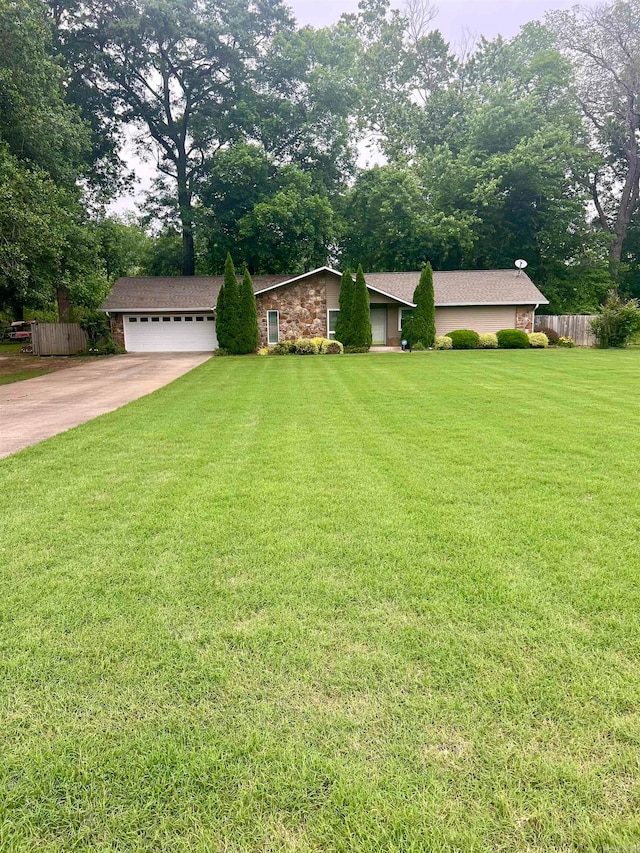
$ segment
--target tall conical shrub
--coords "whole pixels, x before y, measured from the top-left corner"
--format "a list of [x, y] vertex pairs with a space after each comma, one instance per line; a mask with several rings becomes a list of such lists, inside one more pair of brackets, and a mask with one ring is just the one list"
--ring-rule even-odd
[[235, 354], [247, 354], [255, 351], [258, 346], [259, 336], [256, 303], [252, 281], [249, 272], [245, 269], [244, 276], [239, 288], [238, 313], [238, 323], [239, 329]]
[[218, 295], [216, 306], [216, 334], [219, 347], [232, 353], [236, 351], [239, 330], [238, 326], [239, 310], [239, 292], [233, 261], [228, 252], [225, 264], [223, 283]]
[[419, 282], [414, 292], [413, 299], [416, 307], [412, 315], [409, 329], [413, 344], [420, 343], [428, 348], [434, 347], [436, 333], [433, 276], [431, 264], [427, 263], [422, 271]]
[[350, 342], [353, 298], [354, 290], [354, 284], [350, 269], [345, 269], [342, 274], [339, 301], [339, 315], [336, 323], [335, 338], [345, 346], [349, 346]]
[[357, 271], [353, 295], [351, 318], [350, 341], [349, 346], [360, 348], [369, 348], [372, 343], [372, 333], [370, 313], [370, 302], [365, 279], [361, 265], [359, 263]]

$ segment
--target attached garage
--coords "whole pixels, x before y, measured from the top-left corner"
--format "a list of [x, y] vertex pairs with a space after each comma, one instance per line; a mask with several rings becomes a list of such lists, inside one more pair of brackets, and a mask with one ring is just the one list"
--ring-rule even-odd
[[515, 328], [516, 320], [516, 311], [515, 306], [501, 306], [497, 305], [485, 306], [474, 305], [462, 307], [437, 307], [436, 312], [436, 329], [438, 335], [444, 335], [451, 331], [461, 329], [470, 329], [479, 333], [496, 332], [502, 329]]
[[202, 313], [156, 314], [147, 313], [141, 314], [128, 314], [123, 317], [125, 348], [128, 352], [203, 352], [212, 351], [218, 347], [213, 313]]

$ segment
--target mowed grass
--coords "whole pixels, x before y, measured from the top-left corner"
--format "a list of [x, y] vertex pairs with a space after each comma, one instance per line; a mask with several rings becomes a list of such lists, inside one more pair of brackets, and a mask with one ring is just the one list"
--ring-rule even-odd
[[370, 356], [214, 359], [157, 393], [0, 463], [3, 506], [0, 545], [0, 849], [4, 851], [268, 851], [631, 850], [640, 843], [640, 352], [573, 351], [375, 354]]
[[40, 368], [35, 368], [4, 374], [0, 374], [0, 385], [11, 384], [15, 382], [22, 381], [49, 373], [52, 370]]

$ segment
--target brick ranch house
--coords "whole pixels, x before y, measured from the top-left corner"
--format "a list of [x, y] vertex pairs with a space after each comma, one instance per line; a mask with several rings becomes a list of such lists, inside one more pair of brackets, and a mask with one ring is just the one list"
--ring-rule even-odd
[[[130, 352], [208, 351], [216, 348], [215, 307], [222, 276], [190, 277], [125, 277], [117, 280], [101, 309], [109, 315], [114, 340]], [[494, 332], [504, 328], [517, 328], [532, 332], [536, 308], [548, 302], [526, 274], [512, 270], [434, 272], [434, 284], [437, 334], [441, 335], [454, 329], [467, 328], [480, 332]], [[298, 276], [255, 276], [253, 281], [256, 298], [261, 345], [270, 345], [282, 340], [297, 337], [333, 337], [339, 307], [340, 273], [327, 266]], [[412, 299], [420, 272], [367, 273], [366, 280], [370, 298], [371, 321], [374, 345], [399, 346], [402, 320], [413, 307]]]

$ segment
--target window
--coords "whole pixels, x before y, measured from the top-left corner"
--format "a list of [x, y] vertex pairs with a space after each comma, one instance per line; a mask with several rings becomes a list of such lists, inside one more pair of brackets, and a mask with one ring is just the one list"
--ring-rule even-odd
[[212, 322], [216, 319], [212, 316], [207, 316], [206, 320], [210, 322]]
[[402, 330], [405, 319], [413, 314], [414, 309], [410, 308], [402, 308], [399, 312], [399, 331]]
[[149, 317], [140, 317], [140, 321], [141, 323], [145, 323], [148, 322]]
[[267, 320], [268, 344], [270, 345], [278, 343], [279, 339], [279, 312], [275, 310], [267, 311]]
[[137, 322], [137, 318], [135, 317], [129, 317], [128, 320], [128, 322], [133, 323]]
[[163, 316], [162, 318], [162, 322], [170, 322], [171, 318], [168, 316]]
[[174, 322], [181, 322], [182, 318], [183, 317], [178, 316], [174, 316], [173, 319]]
[[196, 321], [199, 321], [201, 322], [205, 319], [201, 316], [196, 316]]
[[327, 324], [328, 333], [327, 331], [327, 337], [332, 340], [335, 340], [335, 335], [336, 325], [338, 318], [339, 314], [339, 310], [330, 309], [327, 313], [328, 317]]
[[160, 322], [160, 318], [158, 317], [152, 317], [151, 320], [153, 322]]
[[184, 322], [189, 322], [193, 321], [193, 317], [191, 316], [185, 316], [184, 320], [186, 321]]

